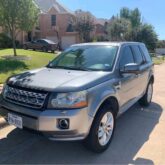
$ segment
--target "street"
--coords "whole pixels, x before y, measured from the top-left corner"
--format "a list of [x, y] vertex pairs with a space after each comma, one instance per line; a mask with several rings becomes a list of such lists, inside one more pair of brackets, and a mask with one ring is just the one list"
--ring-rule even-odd
[[117, 119], [117, 123], [115, 135], [113, 140], [108, 150], [101, 154], [96, 154], [89, 151], [84, 148], [81, 142], [56, 142], [47, 140], [46, 138], [27, 131], [23, 131], [15, 128], [14, 126], [10, 126], [1, 119], [0, 120], [0, 163], [7, 164], [7, 163], [26, 164], [30, 163], [32, 164], [36, 163], [41, 164], [47, 163], [62, 164], [66, 163], [73, 164], [165, 164], [165, 111], [164, 113], [165, 105], [165, 63], [159, 66], [155, 66], [155, 76], [154, 93], [152, 105], [146, 108], [142, 108], [138, 103], [131, 108], [123, 115]]

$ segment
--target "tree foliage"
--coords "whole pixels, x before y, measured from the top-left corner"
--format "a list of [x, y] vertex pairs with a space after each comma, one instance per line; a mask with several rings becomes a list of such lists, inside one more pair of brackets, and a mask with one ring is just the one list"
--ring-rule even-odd
[[90, 35], [91, 37], [91, 32], [93, 31], [95, 27], [94, 23], [94, 19], [92, 18], [90, 14], [86, 13], [85, 14], [83, 13], [81, 14], [76, 15], [76, 23], [75, 28], [77, 32], [78, 30], [81, 40], [84, 42], [89, 42], [91, 40]]
[[149, 50], [154, 50], [156, 48], [157, 44], [157, 35], [152, 25], [148, 24], [145, 24], [141, 25], [141, 26], [138, 32], [137, 31], [137, 36], [136, 41], [142, 42], [146, 44]]
[[39, 11], [37, 7], [35, 5], [33, 1], [34, 0], [0, 0], [0, 19], [1, 23], [0, 23], [3, 27], [7, 31], [9, 32], [12, 39], [13, 44], [14, 54], [16, 57], [16, 46], [15, 41], [17, 36], [20, 31], [27, 31], [25, 32], [31, 31], [34, 27], [34, 26], [37, 21], [37, 19]]
[[113, 19], [111, 23], [110, 23], [107, 31], [110, 33], [108, 33], [109, 35], [109, 39], [113, 41], [119, 41], [124, 39], [122, 38], [126, 38], [128, 35], [128, 30], [130, 26], [130, 22], [126, 19], [125, 18], [121, 18], [121, 19], [120, 19], [117, 18]]
[[120, 11], [120, 12], [119, 16], [113, 17], [110, 22], [108, 27], [107, 28], [109, 39], [113, 41], [115, 40], [120, 41], [133, 41], [144, 42], [147, 46], [148, 48], [152, 50], [156, 48], [157, 39], [157, 35], [152, 25], [145, 23], [143, 23], [141, 18], [141, 14], [138, 8], [136, 8], [133, 10], [131, 10], [127, 8], [122, 8]]
[[165, 48], [165, 40], [159, 40], [157, 43], [157, 48]]

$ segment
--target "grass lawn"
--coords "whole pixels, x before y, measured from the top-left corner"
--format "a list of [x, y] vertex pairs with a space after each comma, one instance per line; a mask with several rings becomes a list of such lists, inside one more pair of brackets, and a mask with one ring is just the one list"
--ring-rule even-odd
[[159, 65], [165, 62], [165, 61], [164, 57], [152, 57], [152, 59], [155, 65]]
[[54, 59], [57, 55], [57, 54], [41, 52], [27, 50], [19, 49], [17, 51], [18, 57], [25, 56], [29, 59], [25, 60], [20, 60], [6, 59], [2, 57], [4, 56], [13, 55], [13, 50], [11, 49], [2, 49], [4, 50], [0, 50], [0, 84], [4, 83], [7, 78], [12, 75], [20, 73], [27, 70], [38, 68], [42, 67], [49, 63], [50, 60]]

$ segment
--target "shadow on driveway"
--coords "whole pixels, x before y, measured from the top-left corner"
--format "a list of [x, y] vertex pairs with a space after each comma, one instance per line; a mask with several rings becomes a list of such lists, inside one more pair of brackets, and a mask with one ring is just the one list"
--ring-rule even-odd
[[0, 162], [7, 163], [24, 163], [29, 164], [27, 163], [49, 164], [47, 163], [62, 164], [66, 163], [73, 164], [154, 164], [152, 160], [150, 160], [143, 158], [138, 158], [135, 160], [133, 160], [137, 153], [141, 148], [148, 140], [150, 135], [155, 127], [159, 123], [159, 119], [162, 113], [162, 107], [156, 103], [152, 103], [150, 107], [143, 109], [137, 104], [128, 110], [125, 114], [118, 118], [117, 123], [115, 135], [113, 140], [108, 150], [101, 154], [96, 154], [91, 152], [87, 150], [82, 146], [81, 142], [56, 142], [50, 141], [43, 137], [24, 131], [18, 129], [14, 129], [11, 133], [8, 134], [7, 138], [0, 140]]

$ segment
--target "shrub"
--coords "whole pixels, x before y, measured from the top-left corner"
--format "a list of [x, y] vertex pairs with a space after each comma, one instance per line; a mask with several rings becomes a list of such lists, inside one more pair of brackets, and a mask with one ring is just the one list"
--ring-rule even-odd
[[[5, 48], [12, 48], [12, 39], [4, 33], [0, 33], [0, 49]], [[20, 45], [19, 41], [16, 41], [16, 46], [19, 47], [20, 47]]]
[[12, 42], [11, 38], [6, 35], [7, 34], [1, 33], [0, 36], [0, 48], [11, 48], [12, 46]]

